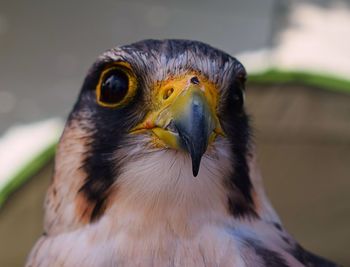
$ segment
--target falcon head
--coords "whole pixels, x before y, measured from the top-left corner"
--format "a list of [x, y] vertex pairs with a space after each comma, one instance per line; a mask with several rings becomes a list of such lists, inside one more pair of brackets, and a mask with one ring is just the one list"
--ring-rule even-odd
[[45, 232], [32, 251], [27, 266], [51, 266], [58, 263], [68, 266], [174, 266], [211, 266], [215, 265], [236, 266], [303, 266], [337, 266], [304, 250], [283, 228], [278, 217], [266, 197], [255, 162], [254, 151], [250, 139], [248, 118], [244, 109], [244, 86], [246, 74], [242, 64], [227, 54], [200, 42], [180, 40], [147, 40], [106, 51], [94, 64], [87, 75], [77, 102], [69, 117], [56, 154], [55, 171], [46, 199]]
[[[203, 189], [217, 186], [219, 191], [225, 190], [225, 202], [229, 211], [239, 216], [246, 214], [255, 214], [248, 171], [247, 156], [249, 149], [249, 129], [248, 118], [244, 109], [244, 90], [246, 75], [245, 69], [238, 60], [221, 51], [201, 42], [182, 40], [147, 40], [108, 50], [94, 63], [83, 84], [81, 92], [68, 121], [58, 152], [56, 163], [56, 172], [71, 169], [71, 174], [78, 171], [82, 180], [73, 186], [89, 208], [84, 207], [82, 213], [87, 214], [91, 219], [98, 218], [106, 208], [112, 196], [123, 195], [118, 191], [135, 191], [135, 198], [155, 192], [166, 191], [169, 197], [176, 189], [184, 196], [186, 189], [188, 194], [211, 194]], [[188, 190], [194, 186], [199, 192]], [[179, 183], [187, 184], [179, 189]]]

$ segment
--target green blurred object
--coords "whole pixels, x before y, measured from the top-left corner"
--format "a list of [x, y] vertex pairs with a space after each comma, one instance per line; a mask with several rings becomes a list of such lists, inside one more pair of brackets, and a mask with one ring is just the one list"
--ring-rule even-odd
[[315, 73], [303, 71], [288, 71], [276, 69], [270, 69], [260, 73], [255, 73], [248, 75], [248, 83], [257, 84], [298, 84], [302, 85], [315, 87], [321, 89], [329, 90], [333, 91], [346, 92], [350, 93], [350, 80], [346, 80], [339, 77], [332, 76], [327, 74]]
[[14, 177], [10, 179], [10, 181], [0, 192], [0, 209], [10, 194], [22, 185], [29, 179], [35, 175], [54, 157], [57, 143], [55, 143], [48, 147], [38, 155], [35, 157], [21, 169], [18, 172]]
[[48, 161], [44, 167], [29, 179], [9, 197], [0, 210], [0, 266], [7, 267], [23, 267], [28, 254], [34, 243], [43, 232], [43, 210], [45, 193], [50, 181], [53, 170], [53, 166], [52, 161]]

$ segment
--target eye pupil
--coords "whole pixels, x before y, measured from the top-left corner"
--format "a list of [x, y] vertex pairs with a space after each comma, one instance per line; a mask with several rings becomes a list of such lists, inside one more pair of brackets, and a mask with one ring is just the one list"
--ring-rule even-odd
[[244, 102], [244, 92], [242, 90], [238, 90], [233, 96], [233, 100], [235, 103], [234, 108], [235, 106], [236, 110], [241, 110], [243, 108]]
[[129, 81], [128, 77], [123, 71], [119, 70], [112, 70], [107, 76], [104, 80], [101, 86], [100, 101], [109, 104], [116, 104], [122, 100], [127, 94], [129, 85]]

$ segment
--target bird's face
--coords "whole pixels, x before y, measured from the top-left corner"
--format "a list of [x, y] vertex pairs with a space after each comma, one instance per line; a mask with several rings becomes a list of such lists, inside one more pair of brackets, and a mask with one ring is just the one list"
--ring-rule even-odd
[[[243, 107], [243, 99], [245, 71], [242, 65], [234, 58], [221, 51], [199, 42], [176, 40], [157, 41], [149, 40], [110, 50], [104, 53], [91, 68], [85, 80], [81, 93], [68, 121], [68, 127], [74, 124], [84, 134], [81, 138], [85, 146], [83, 167], [88, 175], [83, 189], [97, 191], [91, 195], [98, 198], [101, 192], [115, 181], [121, 171], [123, 159], [132, 160], [133, 149], [138, 148], [144, 158], [159, 151], [174, 151], [173, 155], [189, 155], [188, 159], [192, 164], [193, 177], [198, 175], [202, 156], [209, 151], [211, 146], [215, 145], [218, 139], [227, 141], [228, 147], [236, 160], [242, 162], [245, 155], [249, 137], [248, 120]], [[236, 172], [242, 172], [247, 167], [238, 165]]]
[[156, 147], [187, 151], [191, 155], [193, 172], [194, 177], [198, 174], [201, 157], [205, 152], [209, 143], [215, 140], [217, 135], [223, 134], [217, 114], [217, 91], [214, 84], [199, 73], [192, 71], [187, 72], [173, 77], [169, 77], [154, 87], [151, 106], [152, 107], [143, 120], [130, 132], [136, 134], [149, 133], [154, 137], [153, 142]]

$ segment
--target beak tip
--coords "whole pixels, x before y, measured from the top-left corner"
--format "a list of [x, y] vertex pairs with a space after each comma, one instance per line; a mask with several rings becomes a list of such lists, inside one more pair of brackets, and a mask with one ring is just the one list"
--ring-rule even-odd
[[194, 177], [197, 177], [199, 172], [200, 167], [200, 163], [201, 159], [200, 157], [198, 161], [198, 159], [196, 160], [192, 159], [192, 172]]
[[193, 167], [193, 177], [197, 177], [199, 170], [200, 169], [194, 169]]

